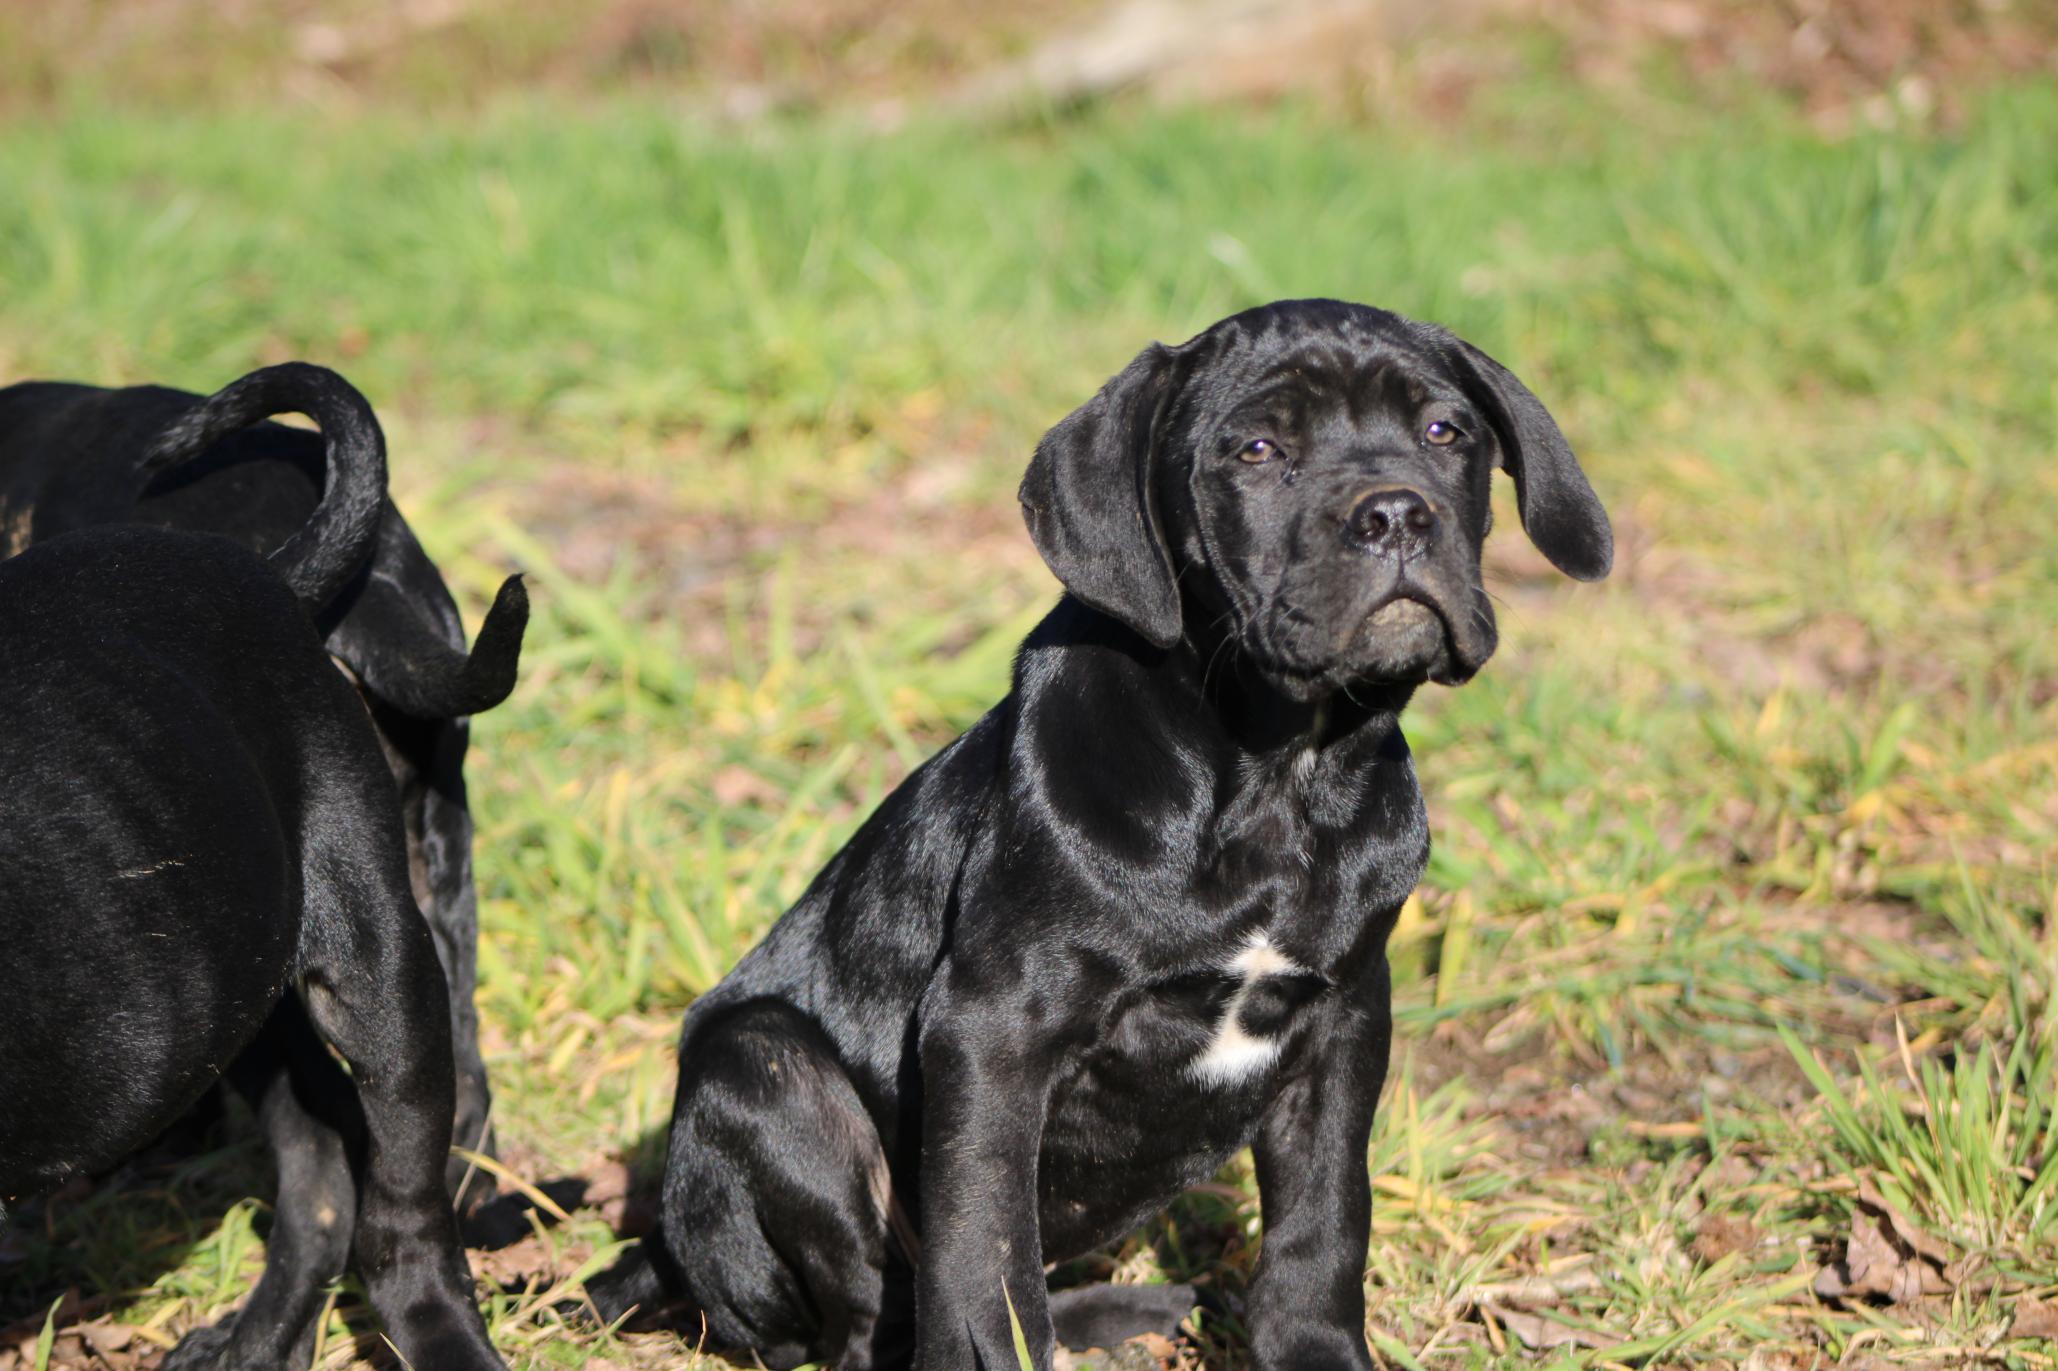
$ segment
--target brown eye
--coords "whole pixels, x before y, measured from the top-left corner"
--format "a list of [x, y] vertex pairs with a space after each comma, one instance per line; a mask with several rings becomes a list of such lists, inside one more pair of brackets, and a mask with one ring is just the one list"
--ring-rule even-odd
[[1244, 444], [1237, 454], [1242, 461], [1253, 464], [1260, 464], [1271, 460], [1279, 454], [1277, 446], [1268, 440], [1254, 439]]
[[1452, 424], [1442, 421], [1435, 421], [1428, 425], [1423, 435], [1428, 442], [1434, 445], [1444, 446], [1452, 444], [1459, 436], [1459, 430]]

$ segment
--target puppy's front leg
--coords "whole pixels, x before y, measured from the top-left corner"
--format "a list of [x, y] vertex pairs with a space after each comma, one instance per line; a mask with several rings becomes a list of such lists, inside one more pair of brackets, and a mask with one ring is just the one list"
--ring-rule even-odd
[[954, 968], [941, 976], [924, 1002], [920, 1045], [923, 1092], [921, 1199], [922, 1249], [917, 1290], [917, 1371], [1013, 1371], [1018, 1365], [1008, 1313], [1011, 1303], [1038, 1371], [1052, 1367], [1055, 1339], [1047, 1304], [1036, 1183], [1051, 1058], [1033, 1004], [1024, 1003], [1019, 986], [1003, 991], [977, 986]]
[[1261, 1371], [1368, 1371], [1373, 1364], [1366, 1346], [1364, 1280], [1371, 1216], [1367, 1155], [1374, 1111], [1386, 1072], [1391, 1030], [1389, 976], [1384, 958], [1355, 1002], [1337, 1004], [1332, 1023], [1311, 1026], [1315, 1044], [1301, 1070], [1284, 1085], [1268, 1107], [1253, 1147], [1262, 1205], [1263, 1239], [1248, 1309], [1255, 1366]]

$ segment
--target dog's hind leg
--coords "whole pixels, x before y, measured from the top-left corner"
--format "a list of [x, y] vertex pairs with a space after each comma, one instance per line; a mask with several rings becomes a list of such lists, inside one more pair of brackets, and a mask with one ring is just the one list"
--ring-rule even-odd
[[911, 1233], [900, 1219], [878, 1133], [825, 1035], [807, 1016], [781, 1001], [756, 999], [696, 1024], [684, 1049], [662, 1208], [661, 1233], [595, 1285], [590, 1294], [605, 1318], [662, 1294], [696, 1308], [676, 1322], [691, 1337], [704, 1320], [709, 1348], [749, 1349], [769, 1368], [786, 1368], [821, 1360], [843, 1371], [876, 1371], [906, 1365], [912, 1349]]
[[[497, 1154], [490, 1086], [479, 1043], [476, 1004], [478, 913], [472, 862], [473, 824], [468, 810], [462, 767], [468, 743], [468, 726], [462, 721], [439, 721], [432, 726], [431, 751], [426, 763], [419, 828], [410, 832], [410, 842], [420, 844], [431, 901], [427, 914], [449, 985], [455, 1079], [454, 1142], [489, 1156]], [[453, 1193], [460, 1213], [472, 1213], [496, 1195], [496, 1184], [491, 1174], [453, 1158]]]
[[391, 784], [346, 765], [322, 774], [321, 786], [343, 792], [317, 796], [306, 829], [306, 909], [302, 932], [303, 996], [314, 1024], [349, 1065], [368, 1133], [364, 1164], [358, 1175], [359, 1200], [353, 1259], [373, 1306], [402, 1357], [413, 1367], [477, 1371], [502, 1371], [476, 1306], [444, 1179], [454, 1105], [447, 988], [430, 935], [410, 893], [402, 831], [376, 804], [366, 813], [361, 790]]
[[163, 1362], [164, 1371], [228, 1371], [232, 1366], [302, 1371], [311, 1365], [325, 1291], [345, 1271], [355, 1219], [356, 1198], [350, 1153], [361, 1148], [362, 1123], [350, 1084], [313, 1031], [298, 1000], [288, 996], [275, 1011], [265, 1029], [231, 1068], [232, 1080], [255, 1108], [277, 1164], [278, 1186], [274, 1225], [268, 1237], [265, 1272], [241, 1311], [213, 1326], [189, 1333]]
[[[479, 1044], [475, 1001], [478, 924], [472, 865], [473, 827], [467, 806], [463, 767], [468, 744], [468, 724], [462, 720], [416, 720], [368, 697], [390, 770], [400, 791], [407, 840], [410, 882], [419, 908], [430, 929], [448, 986], [455, 1079], [454, 1144], [492, 1157], [498, 1151], [491, 1119], [491, 1091]], [[447, 1165], [447, 1180], [459, 1215], [474, 1215], [497, 1195], [493, 1175], [454, 1155]]]

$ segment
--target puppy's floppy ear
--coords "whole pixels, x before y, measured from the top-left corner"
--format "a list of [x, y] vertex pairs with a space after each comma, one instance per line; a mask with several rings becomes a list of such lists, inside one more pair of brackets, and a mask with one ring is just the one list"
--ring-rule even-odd
[[1485, 407], [1501, 448], [1503, 467], [1514, 480], [1521, 521], [1532, 542], [1560, 570], [1581, 582], [1604, 579], [1612, 564], [1613, 543], [1609, 520], [1557, 424], [1536, 396], [1506, 368], [1469, 343], [1454, 339], [1461, 366], [1472, 374], [1468, 392]]
[[1039, 443], [1019, 491], [1027, 526], [1039, 553], [1070, 594], [1091, 607], [1122, 621], [1157, 647], [1170, 647], [1182, 636], [1181, 611], [1170, 552], [1152, 491], [1158, 422], [1174, 389], [1175, 352], [1154, 343], [1104, 386], [1096, 396], [1053, 427]]

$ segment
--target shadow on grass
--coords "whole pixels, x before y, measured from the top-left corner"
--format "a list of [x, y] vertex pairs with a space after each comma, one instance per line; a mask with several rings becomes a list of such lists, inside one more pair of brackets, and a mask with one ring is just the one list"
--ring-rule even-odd
[[[276, 1182], [254, 1123], [240, 1103], [225, 1107], [219, 1090], [211, 1092], [158, 1140], [111, 1171], [23, 1205], [0, 1238], [0, 1346], [35, 1336], [55, 1303], [70, 1292], [57, 1321], [62, 1325], [102, 1317], [151, 1297], [166, 1276], [181, 1272], [205, 1243], [220, 1241], [230, 1262], [251, 1234], [269, 1226], [267, 1218], [231, 1228], [227, 1219], [254, 1196], [270, 1195]], [[180, 1285], [203, 1283], [190, 1274]]]
[[[148, 1322], [136, 1306], [184, 1299], [202, 1321], [241, 1303], [255, 1285], [271, 1227], [277, 1176], [254, 1118], [235, 1092], [217, 1087], [148, 1147], [108, 1172], [23, 1205], [0, 1238], [0, 1348], [33, 1343], [48, 1319], [57, 1338], [91, 1324]], [[497, 1252], [558, 1221], [551, 1208], [565, 1213], [584, 1205], [591, 1182], [585, 1177], [559, 1177], [532, 1185], [546, 1203], [518, 1190], [506, 1190], [462, 1220], [466, 1247]], [[386, 1352], [376, 1322], [352, 1283], [338, 1308], [361, 1356], [380, 1364]], [[71, 1365], [60, 1344], [51, 1366]]]

